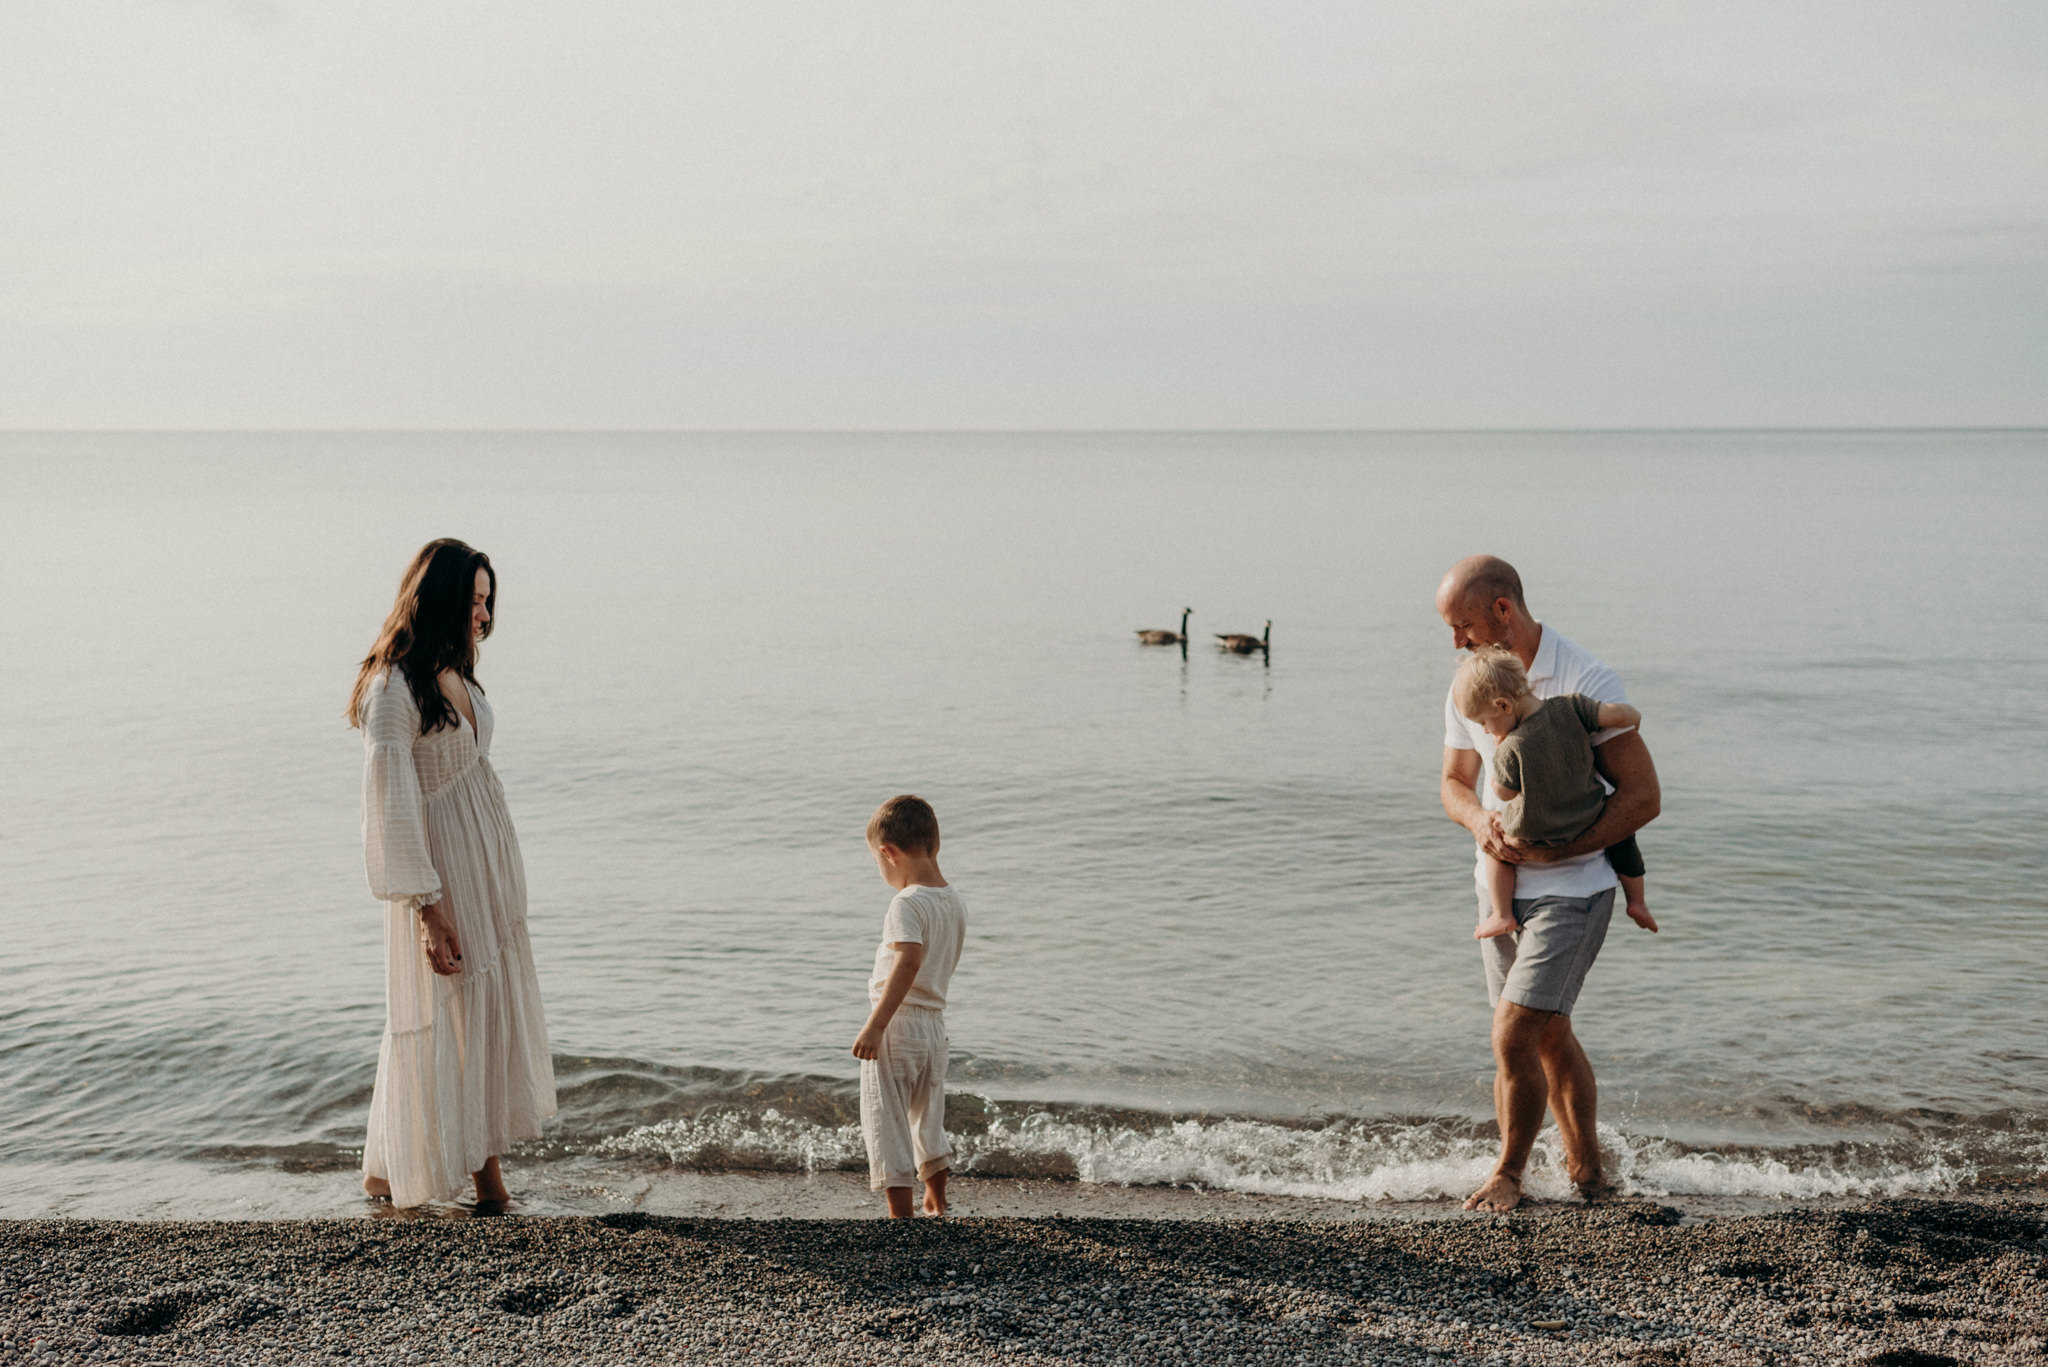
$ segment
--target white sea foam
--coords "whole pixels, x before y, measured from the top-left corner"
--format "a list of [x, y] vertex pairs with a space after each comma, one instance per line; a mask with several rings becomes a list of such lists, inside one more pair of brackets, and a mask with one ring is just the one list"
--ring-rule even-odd
[[791, 1117], [771, 1108], [757, 1114], [735, 1111], [715, 1111], [700, 1117], [677, 1118], [642, 1126], [602, 1140], [591, 1147], [595, 1153], [626, 1157], [657, 1157], [682, 1167], [813, 1172], [848, 1167], [865, 1158], [859, 1125], [829, 1126]]
[[[1169, 1120], [1148, 1126], [1069, 1118], [1044, 1110], [1011, 1116], [996, 1107], [985, 1131], [955, 1135], [956, 1164], [964, 1171], [1009, 1174], [1069, 1174], [1084, 1182], [1107, 1185], [1179, 1185], [1246, 1193], [1360, 1202], [1444, 1200], [1465, 1196], [1485, 1178], [1494, 1159], [1493, 1139], [1452, 1124], [1338, 1121], [1316, 1127], [1242, 1118]], [[1942, 1144], [1903, 1140], [1879, 1145], [1757, 1147], [1700, 1153], [1672, 1141], [1601, 1126], [1601, 1138], [1612, 1176], [1623, 1194], [1650, 1197], [1702, 1196], [1803, 1199], [1892, 1195], [1950, 1190], [1971, 1180], [1977, 1165]], [[770, 1110], [756, 1114], [730, 1110], [641, 1126], [593, 1145], [598, 1154], [656, 1158], [687, 1167], [804, 1171], [858, 1168], [865, 1164], [859, 1126], [818, 1124]], [[1526, 1183], [1529, 1195], [1556, 1200], [1573, 1192], [1556, 1134], [1546, 1130], [1533, 1152]]]
[[1844, 1197], [1877, 1197], [1951, 1190], [1973, 1178], [1977, 1166], [1948, 1153], [1942, 1145], [1915, 1146], [1904, 1152], [1872, 1156], [1862, 1165], [1831, 1155], [1801, 1154], [1791, 1162], [1766, 1150], [1752, 1153], [1688, 1152], [1659, 1139], [1631, 1139], [1602, 1127], [1603, 1145], [1617, 1158], [1616, 1178], [1624, 1192], [1649, 1196], [1769, 1196], [1793, 1199]]

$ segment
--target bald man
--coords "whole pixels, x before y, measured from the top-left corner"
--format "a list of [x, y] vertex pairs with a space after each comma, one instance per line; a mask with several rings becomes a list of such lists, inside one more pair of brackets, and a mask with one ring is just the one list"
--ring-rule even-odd
[[[1494, 1173], [1463, 1203], [1466, 1210], [1508, 1211], [1521, 1202], [1523, 1172], [1547, 1108], [1554, 1115], [1565, 1147], [1570, 1177], [1589, 1200], [1605, 1192], [1596, 1132], [1597, 1088], [1593, 1070], [1571, 1027], [1571, 1014], [1585, 976], [1604, 941], [1619, 882], [1604, 852], [1656, 817], [1661, 800], [1654, 764], [1638, 732], [1627, 728], [1594, 733], [1595, 759], [1610, 794], [1597, 822], [1568, 846], [1540, 850], [1511, 841], [1504, 834], [1492, 785], [1480, 781], [1493, 753], [1494, 740], [1447, 699], [1441, 801], [1448, 816], [1471, 831], [1481, 853], [1518, 865], [1513, 907], [1519, 930], [1479, 942], [1494, 1013], [1491, 1037], [1497, 1066], [1493, 1093], [1502, 1142]], [[1615, 671], [1529, 613], [1518, 572], [1498, 557], [1473, 555], [1455, 564], [1440, 585], [1435, 603], [1458, 649], [1497, 644], [1517, 654], [1539, 699], [1581, 693], [1606, 703], [1627, 703]], [[1490, 906], [1480, 859], [1478, 899], [1482, 918]]]

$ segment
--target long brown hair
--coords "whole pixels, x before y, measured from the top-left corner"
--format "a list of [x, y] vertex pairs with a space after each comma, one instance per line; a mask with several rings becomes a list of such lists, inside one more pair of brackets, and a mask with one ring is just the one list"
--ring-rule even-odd
[[422, 734], [459, 724], [457, 713], [440, 689], [438, 675], [449, 668], [483, 691], [474, 674], [478, 635], [471, 630], [475, 571], [483, 569], [491, 583], [485, 606], [489, 616], [479, 636], [488, 638], [495, 621], [496, 574], [487, 556], [459, 540], [444, 538], [430, 542], [417, 553], [402, 579], [397, 600], [372, 649], [362, 662], [345, 714], [351, 726], [362, 726], [366, 697], [374, 677], [389, 669], [403, 674], [421, 715]]

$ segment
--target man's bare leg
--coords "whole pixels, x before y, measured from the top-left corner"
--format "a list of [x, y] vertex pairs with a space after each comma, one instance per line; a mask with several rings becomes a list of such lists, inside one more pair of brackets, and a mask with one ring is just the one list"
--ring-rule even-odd
[[1597, 1129], [1597, 1083], [1591, 1065], [1572, 1029], [1569, 1016], [1552, 1015], [1541, 1037], [1540, 1054], [1549, 1092], [1549, 1109], [1557, 1124], [1565, 1148], [1568, 1174], [1585, 1198], [1593, 1201], [1610, 1190], [1603, 1176]]
[[942, 1168], [925, 1179], [925, 1191], [923, 1205], [926, 1214], [932, 1216], [944, 1216], [947, 1212], [947, 1182], [949, 1171]]
[[1495, 1093], [1497, 1122], [1501, 1133], [1501, 1151], [1493, 1175], [1464, 1202], [1464, 1209], [1503, 1212], [1520, 1204], [1523, 1172], [1549, 1102], [1549, 1082], [1542, 1055], [1542, 1040], [1554, 1013], [1538, 1011], [1503, 1000], [1496, 1011], [1492, 1035], [1497, 1067]]

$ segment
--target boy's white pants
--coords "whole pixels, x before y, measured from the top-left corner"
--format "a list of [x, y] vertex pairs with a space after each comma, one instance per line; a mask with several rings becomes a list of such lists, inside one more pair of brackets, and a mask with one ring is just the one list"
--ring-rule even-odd
[[944, 1086], [949, 1046], [941, 1009], [901, 1006], [884, 1032], [878, 1057], [861, 1063], [861, 1120], [869, 1164], [871, 1190], [908, 1186], [950, 1167], [950, 1147], [944, 1129]]

